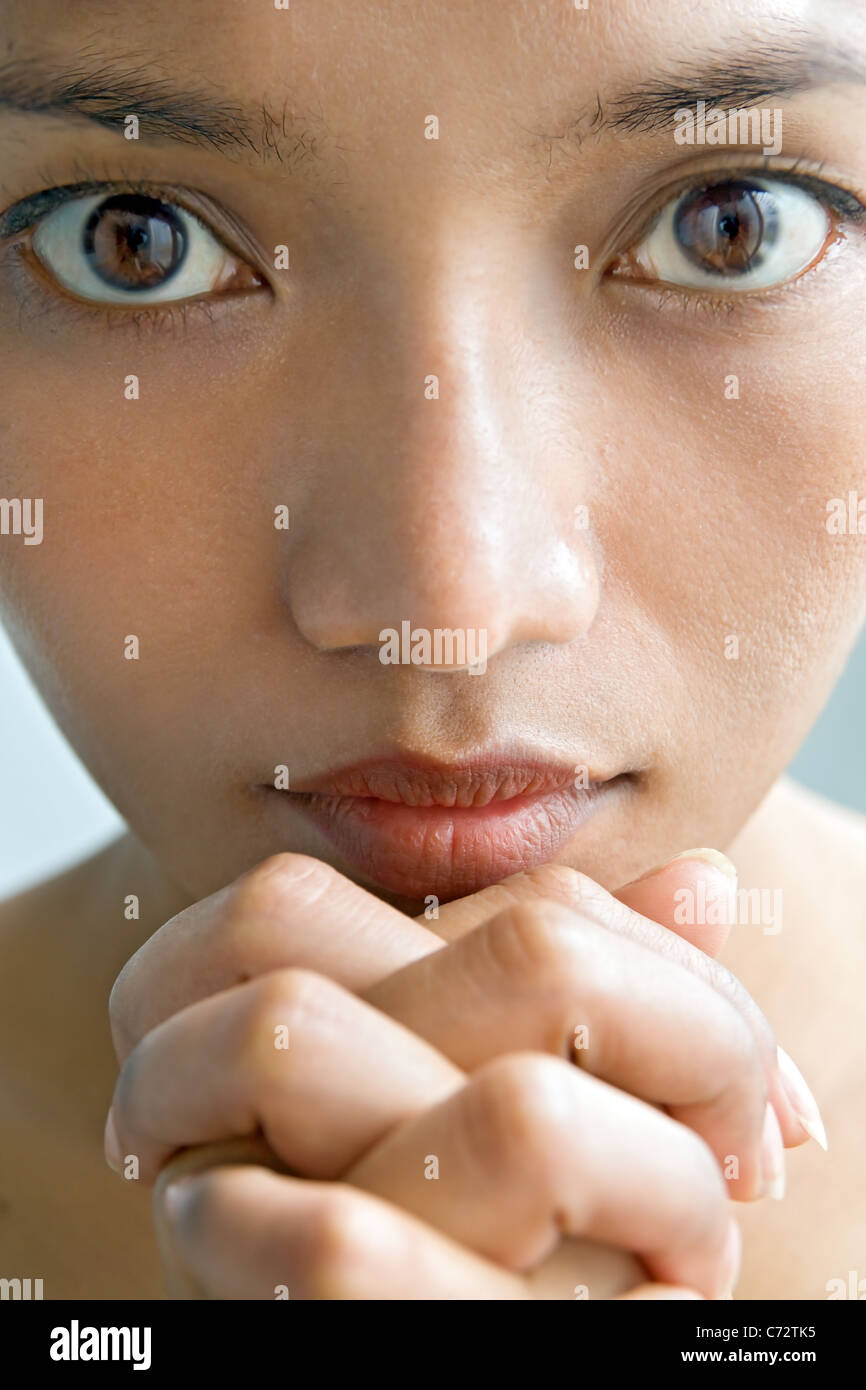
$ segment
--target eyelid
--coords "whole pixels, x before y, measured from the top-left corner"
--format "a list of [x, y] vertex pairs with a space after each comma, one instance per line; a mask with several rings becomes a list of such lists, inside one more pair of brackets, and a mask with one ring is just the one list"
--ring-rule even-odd
[[728, 165], [718, 163], [701, 171], [694, 171], [667, 185], [655, 195], [649, 213], [643, 208], [626, 220], [625, 230], [617, 238], [620, 249], [609, 259], [614, 259], [632, 248], [649, 235], [666, 209], [689, 191], [759, 177], [766, 181], [775, 181], [800, 187], [830, 209], [841, 220], [856, 224], [866, 221], [866, 204], [848, 188], [802, 169], [803, 160], [782, 168], [766, 157], [752, 164], [744, 162]]
[[147, 180], [118, 179], [114, 180], [89, 180], [70, 185], [59, 185], [44, 189], [17, 202], [0, 215], [0, 243], [33, 230], [39, 223], [53, 212], [71, 202], [88, 197], [102, 195], [106, 198], [119, 194], [142, 194], [160, 199], [168, 205], [178, 207], [199, 221], [231, 253], [252, 264], [269, 285], [268, 266], [263, 253], [238, 221], [206, 195], [196, 190], [174, 187]]

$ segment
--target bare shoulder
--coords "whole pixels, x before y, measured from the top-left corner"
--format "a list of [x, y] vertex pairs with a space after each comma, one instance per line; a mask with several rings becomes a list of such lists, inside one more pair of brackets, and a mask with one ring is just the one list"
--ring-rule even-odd
[[69, 956], [92, 951], [104, 925], [107, 899], [123, 902], [123, 892], [128, 890], [129, 879], [123, 872], [130, 859], [129, 836], [122, 836], [80, 861], [0, 901], [0, 962], [8, 967], [14, 962], [33, 961], [35, 952], [42, 952], [43, 967], [47, 970], [53, 965], [62, 970]]
[[808, 789], [785, 776], [776, 783], [729, 850], [743, 880], [755, 884], [778, 883], [782, 888], [795, 890], [804, 906], [821, 903], [825, 913], [829, 902], [850, 912], [859, 924], [866, 922], [866, 816]]
[[810, 1143], [788, 1154], [788, 1190], [784, 1201], [755, 1203], [738, 1208], [737, 1217], [745, 1237], [744, 1268], [737, 1294], [739, 1298], [826, 1299], [833, 1288], [848, 1287], [849, 1272], [862, 1268], [866, 1221], [862, 1200], [862, 1156], [866, 1142], [866, 1111], [861, 1103], [866, 1083], [866, 1062], [858, 1035], [866, 976], [866, 818], [785, 778], [775, 785], [729, 851], [746, 886], [781, 890], [784, 910], [781, 930], [737, 925], [723, 957], [765, 1013], [781, 1043], [803, 1073], [818, 1102], [829, 1138], [829, 1153]]
[[0, 901], [0, 945], [11, 942], [25, 933], [30, 936], [71, 918], [77, 919], [88, 903], [94, 881], [99, 873], [106, 851], [101, 852]]
[[866, 843], [866, 815], [811, 790], [790, 778], [785, 777], [778, 781], [772, 792], [790, 827], [797, 826], [810, 835], [816, 831], [829, 848], [833, 843], [842, 851], [852, 851], [858, 856], [857, 861], [863, 867], [860, 855]]

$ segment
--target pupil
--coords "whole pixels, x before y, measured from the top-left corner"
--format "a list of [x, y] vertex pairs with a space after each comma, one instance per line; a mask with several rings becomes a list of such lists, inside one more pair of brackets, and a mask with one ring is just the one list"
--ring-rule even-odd
[[735, 239], [739, 230], [739, 221], [734, 215], [724, 215], [719, 222], [719, 230], [721, 235], [731, 240]]
[[95, 274], [108, 285], [132, 292], [156, 288], [167, 282], [178, 270], [186, 255], [187, 244], [182, 223], [173, 209], [157, 199], [141, 195], [119, 194], [106, 199], [91, 213], [83, 232], [83, 249]]

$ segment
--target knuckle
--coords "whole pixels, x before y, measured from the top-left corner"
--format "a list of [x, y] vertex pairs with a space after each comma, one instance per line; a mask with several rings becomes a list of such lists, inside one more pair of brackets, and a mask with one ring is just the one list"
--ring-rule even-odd
[[305, 1222], [301, 1260], [305, 1269], [310, 1297], [317, 1299], [344, 1298], [370, 1285], [371, 1269], [386, 1257], [386, 1237], [381, 1213], [363, 1195], [338, 1184], [333, 1184], [331, 1191], [316, 1203]]
[[549, 864], [527, 871], [525, 875], [539, 896], [569, 908], [586, 922], [591, 922], [617, 932], [623, 932], [632, 927], [637, 919], [635, 913], [594, 879], [581, 871], [564, 865]]
[[759, 1055], [776, 1056], [776, 1040], [774, 1032], [765, 1016], [746, 988], [728, 968], [713, 958], [707, 957], [701, 952], [697, 952], [696, 973], [730, 1003], [740, 1015], [754, 1039]]
[[478, 1072], [467, 1088], [468, 1114], [468, 1140], [482, 1164], [530, 1182], [534, 1190], [550, 1185], [560, 1166], [565, 1127], [579, 1122], [574, 1070], [565, 1062], [541, 1053], [515, 1053], [499, 1059]]
[[502, 970], [525, 981], [529, 974], [532, 984], [543, 983], [546, 978], [556, 979], [562, 970], [573, 966], [581, 935], [577, 921], [572, 915], [550, 905], [523, 904], [508, 909], [485, 926], [489, 946]]
[[214, 923], [210, 951], [229, 969], [236, 980], [243, 981], [260, 973], [274, 957], [275, 927], [283, 929], [300, 906], [308, 906], [333, 889], [339, 876], [330, 866], [310, 856], [286, 852], [266, 858], [239, 879], [229, 894]]
[[238, 1048], [241, 1064], [248, 1073], [269, 1073], [278, 1066], [280, 1054], [274, 1049], [277, 1030], [287, 1029], [289, 1038], [308, 1020], [334, 1010], [333, 1001], [328, 1001], [338, 988], [324, 977], [306, 969], [284, 968], [259, 977], [246, 987], [247, 997], [241, 1020], [241, 1033]]
[[331, 866], [311, 856], [290, 852], [282, 852], [269, 857], [249, 871], [237, 882], [233, 904], [233, 915], [244, 917], [248, 915], [280, 916], [302, 901], [306, 904], [316, 901], [330, 890], [339, 876]]
[[543, 898], [551, 899], [578, 910], [606, 899], [609, 895], [597, 882], [581, 871], [565, 865], [555, 864], [546, 864], [527, 870], [524, 877], [531, 888]]
[[219, 961], [235, 983], [242, 983], [260, 973], [260, 959], [267, 956], [262, 946], [273, 941], [275, 935], [272, 920], [278, 911], [275, 897], [260, 885], [252, 883], [237, 891], [214, 922], [209, 948], [212, 959]]
[[[589, 998], [604, 995], [610, 986], [613, 967], [609, 945], [603, 951], [598, 926], [552, 904], [530, 904], [511, 908], [485, 926], [486, 947], [498, 971], [510, 988], [522, 994], [547, 997], [551, 1004], [567, 1005], [571, 1011], [586, 1004]], [[561, 1019], [552, 1008], [549, 1020], [555, 1037], [561, 1032]]]

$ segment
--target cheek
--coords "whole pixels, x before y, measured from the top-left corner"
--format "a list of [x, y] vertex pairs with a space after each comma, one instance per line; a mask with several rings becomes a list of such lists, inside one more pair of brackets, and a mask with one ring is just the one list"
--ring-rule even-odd
[[[0, 485], [6, 491], [44, 498], [45, 539], [33, 556], [9, 555], [3, 568], [2, 585], [58, 644], [67, 628], [76, 645], [92, 645], [96, 627], [127, 627], [136, 613], [142, 622], [157, 619], [168, 640], [210, 601], [217, 611], [232, 610], [227, 595], [244, 592], [244, 533], [263, 501], [256, 489], [262, 473], [250, 424], [261, 414], [264, 389], [250, 353], [249, 334], [238, 328], [235, 358], [228, 347], [229, 324], [216, 347], [202, 335], [148, 332], [141, 342], [130, 328], [46, 331], [39, 320], [12, 350], [0, 351], [0, 381], [14, 406], [1, 421]], [[134, 376], [138, 398], [128, 399], [126, 383]], [[232, 551], [240, 563], [226, 564]]]
[[[196, 745], [194, 725], [201, 707], [200, 687], [213, 691], [231, 665], [230, 654], [272, 611], [280, 538], [262, 519], [268, 501], [255, 489], [256, 459], [240, 461], [225, 441], [240, 439], [239, 424], [215, 413], [205, 380], [186, 375], [183, 403], [174, 399], [170, 384], [139, 372], [148, 389], [137, 402], [122, 399], [123, 373], [100, 368], [73, 380], [67, 375], [48, 401], [41, 396], [50, 374], [42, 371], [39, 390], [25, 374], [15, 373], [15, 417], [7, 426], [0, 476], [0, 494], [42, 497], [44, 537], [41, 546], [3, 545], [0, 551], [0, 597], [10, 633], [63, 728], [110, 790], [130, 764], [144, 734], [157, 764], [165, 756], [184, 759]], [[129, 661], [130, 638], [138, 639], [139, 660]]]
[[[16, 341], [0, 344], [1, 399], [14, 404], [0, 414], [0, 495], [43, 498], [44, 538], [40, 547], [0, 546], [0, 604], [12, 638], [67, 736], [123, 812], [132, 795], [160, 798], [159, 779], [176, 795], [182, 768], [226, 768], [257, 722], [269, 683], [278, 682], [280, 709], [314, 706], [284, 607], [283, 579], [289, 535], [275, 527], [275, 508], [296, 504], [290, 423], [309, 401], [309, 367], [296, 371], [261, 301], [195, 334], [58, 327], [57, 315], [34, 319]], [[129, 374], [138, 376], [138, 399], [127, 399], [124, 387]], [[133, 636], [139, 643], [139, 660], [128, 660]]]
[[668, 720], [667, 754], [677, 760], [687, 741], [754, 742], [756, 727], [785, 741], [777, 756], [783, 760], [793, 752], [826, 698], [862, 623], [866, 598], [866, 529], [835, 536], [828, 531], [828, 503], [854, 489], [866, 496], [866, 423], [858, 374], [838, 370], [842, 341], [850, 344], [857, 360], [866, 360], [866, 330], [856, 317], [840, 325], [818, 309], [797, 331], [733, 332], [728, 325], [698, 329], [681, 314], [675, 331], [670, 314], [650, 312], [621, 332], [607, 367], [629, 382], [628, 411], [609, 412], [602, 450], [597, 523], [606, 561], [607, 640], [616, 643], [629, 628], [643, 629], [641, 669], [659, 689], [664, 687], [681, 718]]

